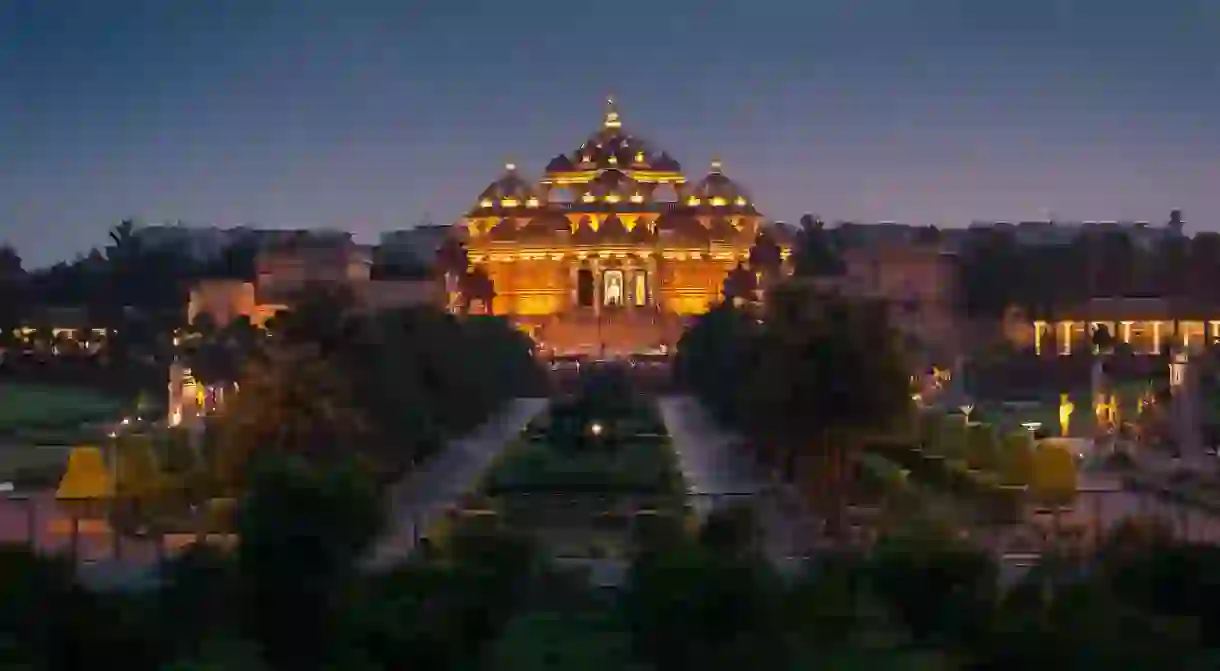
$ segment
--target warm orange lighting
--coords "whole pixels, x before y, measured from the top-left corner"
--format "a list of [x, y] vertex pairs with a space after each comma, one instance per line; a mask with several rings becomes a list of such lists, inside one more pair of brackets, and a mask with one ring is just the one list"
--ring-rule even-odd
[[[577, 350], [600, 343], [607, 352], [635, 351], [631, 347], [658, 347], [657, 343], [673, 343], [682, 331], [678, 316], [702, 313], [717, 302], [726, 271], [736, 259], [746, 259], [760, 218], [751, 211], [726, 208], [731, 205], [747, 205], [744, 192], [717, 190], [685, 191], [686, 177], [675, 168], [655, 169], [648, 162], [655, 159], [641, 144], [617, 132], [622, 120], [609, 101], [601, 129], [566, 159], [539, 180], [541, 191], [531, 192], [507, 180], [493, 186], [488, 209], [473, 211], [462, 220], [470, 263], [484, 266], [495, 287], [494, 312], [511, 317], [516, 325], [549, 348]], [[619, 277], [613, 299], [623, 316], [596, 326], [568, 314], [579, 300], [577, 288], [591, 278], [594, 304], [606, 306], [607, 278]], [[602, 174], [608, 168], [618, 168], [634, 182], [629, 189], [606, 188]], [[672, 201], [696, 208], [667, 227], [656, 225], [670, 214]], [[709, 247], [708, 230], [717, 212], [726, 224]], [[586, 436], [601, 430], [603, 438], [611, 428], [590, 422]], [[619, 223], [602, 232], [601, 224], [613, 215]], [[659, 184], [675, 187], [672, 192], [652, 192]], [[697, 206], [715, 206], [717, 210], [704, 212]]]
[[484, 199], [480, 201], [480, 207], [485, 208], [491, 208], [494, 202], [489, 199]]

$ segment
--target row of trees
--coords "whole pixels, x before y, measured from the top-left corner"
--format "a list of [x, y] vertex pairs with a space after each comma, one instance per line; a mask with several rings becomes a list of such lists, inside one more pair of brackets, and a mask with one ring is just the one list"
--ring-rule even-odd
[[753, 439], [757, 458], [776, 467], [787, 479], [812, 478], [810, 490], [820, 496], [829, 520], [835, 526], [844, 506], [848, 453], [864, 439], [898, 422], [909, 421], [912, 408], [909, 375], [897, 335], [888, 324], [884, 306], [819, 293], [805, 284], [785, 283], [771, 288], [761, 312], [724, 303], [698, 319], [685, 333], [678, 347], [674, 372], [720, 421]]
[[1066, 244], [1032, 246], [1019, 244], [1014, 230], [999, 228], [970, 232], [960, 256], [962, 273], [959, 281], [964, 311], [971, 316], [999, 318], [1005, 309], [1014, 304], [1041, 318], [1054, 318], [1058, 310], [1098, 297], [1153, 296], [1191, 300], [1214, 305], [1220, 302], [1220, 233], [1201, 232], [1190, 238], [1167, 231], [1159, 238], [1140, 241], [1123, 230], [1099, 230], [1082, 233]]
[[235, 244], [218, 260], [205, 264], [176, 249], [150, 246], [140, 237], [133, 221], [127, 219], [109, 231], [107, 244], [73, 260], [57, 263], [47, 268], [26, 270], [16, 252], [10, 248], [0, 249], [0, 330], [7, 333], [14, 327], [34, 321], [41, 309], [49, 306], [85, 308], [91, 326], [118, 332], [124, 340], [140, 349], [147, 349], [155, 343], [155, 334], [167, 333], [180, 324], [190, 285], [202, 277], [253, 277], [255, 249], [253, 241]]
[[358, 570], [385, 521], [376, 488], [351, 467], [318, 470], [297, 459], [263, 463], [237, 513], [242, 542], [231, 557], [196, 550], [170, 566], [161, 585], [145, 593], [92, 593], [73, 580], [71, 566], [15, 548], [0, 548], [0, 659], [10, 668], [74, 668], [110, 664], [129, 669], [517, 669], [540, 668], [621, 669], [863, 668], [990, 669], [1068, 668], [1187, 669], [1214, 667], [1220, 624], [1214, 609], [1220, 554], [1214, 547], [1174, 544], [1154, 526], [1132, 525], [1120, 530], [1093, 556], [1049, 558], [1008, 589], [1000, 586], [999, 569], [989, 558], [951, 538], [909, 528], [884, 538], [870, 556], [832, 555], [810, 562], [796, 579], [783, 579], [752, 549], [752, 519], [732, 509], [713, 516], [695, 540], [672, 534], [657, 537], [635, 561], [620, 592], [595, 595], [585, 580], [548, 565], [526, 539], [491, 529], [458, 532], [443, 553], [377, 574]]
[[221, 330], [202, 321], [184, 339], [184, 359], [207, 385], [237, 384], [238, 392], [229, 398], [215, 428], [221, 437], [222, 470], [229, 482], [240, 482], [254, 455], [298, 455], [320, 463], [334, 463], [359, 454], [382, 476], [392, 477], [436, 452], [447, 438], [467, 432], [493, 414], [508, 398], [545, 393], [545, 378], [533, 357], [531, 340], [500, 318], [476, 316], [459, 317], [425, 307], [366, 314], [354, 311], [351, 296], [342, 290], [310, 289], [292, 311], [277, 316], [264, 332], [239, 319]]
[[[959, 242], [948, 244], [957, 251], [959, 308], [968, 316], [997, 319], [1011, 306], [1023, 307], [1029, 314], [1052, 319], [1059, 309], [1074, 307], [1093, 297], [1158, 296], [1189, 299], [1209, 304], [1220, 303], [1220, 233], [1202, 231], [1189, 238], [1181, 234], [1180, 217], [1175, 212], [1169, 226], [1152, 235], [1152, 228], [1129, 231], [1117, 228], [1085, 227], [1066, 242], [1034, 245], [1020, 241], [1017, 227], [998, 226], [968, 230]], [[789, 227], [788, 233], [793, 239], [793, 271], [798, 276], [825, 276], [844, 272], [843, 252], [864, 242], [856, 232], [863, 227], [851, 225], [828, 228], [818, 218], [805, 214], [797, 227]], [[947, 245], [947, 236], [935, 227], [926, 227], [907, 237], [910, 244], [928, 246]], [[743, 276], [728, 283], [736, 296], [750, 289], [749, 278]], [[757, 264], [753, 253], [750, 260], [751, 271], [769, 266]]]

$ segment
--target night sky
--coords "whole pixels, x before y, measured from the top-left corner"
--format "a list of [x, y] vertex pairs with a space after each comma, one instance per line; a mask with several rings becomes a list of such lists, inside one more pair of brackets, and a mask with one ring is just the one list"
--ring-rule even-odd
[[606, 95], [613, 92], [627, 128], [669, 151], [698, 180], [713, 157], [752, 191], [761, 210], [773, 219], [793, 221], [806, 211], [838, 219], [961, 226], [977, 219], [1144, 219], [1161, 224], [1171, 208], [1183, 208], [1189, 230], [1220, 229], [1220, 4], [1217, 0], [627, 0], [598, 2], [370, 0], [0, 0], [0, 239], [14, 244], [30, 266], [65, 258], [104, 242], [106, 229], [124, 217], [205, 225], [344, 228], [371, 242], [379, 231], [412, 226], [426, 217], [449, 224], [511, 160], [534, 177], [554, 154], [575, 149], [600, 123]]

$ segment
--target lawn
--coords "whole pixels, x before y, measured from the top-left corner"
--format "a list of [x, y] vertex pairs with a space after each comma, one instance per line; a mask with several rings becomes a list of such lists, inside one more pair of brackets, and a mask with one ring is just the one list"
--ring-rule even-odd
[[680, 489], [680, 473], [666, 439], [625, 438], [623, 442], [612, 447], [579, 449], [555, 445], [546, 439], [524, 440], [513, 446], [487, 478], [483, 489], [492, 496], [514, 493], [547, 493], [649, 495], [667, 494]]
[[610, 404], [571, 401], [556, 403], [547, 414], [536, 419], [497, 460], [484, 477], [480, 490], [497, 512], [500, 524], [536, 535], [559, 554], [571, 556], [587, 552], [619, 556], [637, 526], [633, 521], [638, 510], [653, 510], [680, 518], [685, 504], [685, 488], [677, 460], [654, 406], [648, 402]]
[[27, 383], [0, 382], [0, 433], [12, 433], [24, 430], [48, 430], [74, 427], [85, 423], [98, 422], [115, 418], [121, 410], [123, 401], [93, 391], [76, 388], [40, 385]]
[[26, 383], [0, 382], [0, 481], [14, 483], [19, 489], [53, 487], [62, 475], [66, 466], [68, 447], [96, 442], [102, 438], [102, 429], [86, 425], [115, 418], [121, 410], [122, 401], [96, 392], [75, 388]]

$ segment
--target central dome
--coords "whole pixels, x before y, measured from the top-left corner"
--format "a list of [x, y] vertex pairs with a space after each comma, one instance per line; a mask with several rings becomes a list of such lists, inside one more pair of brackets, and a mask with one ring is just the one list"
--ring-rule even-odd
[[665, 152], [654, 149], [646, 140], [632, 135], [623, 129], [620, 117], [612, 100], [607, 100], [608, 105], [602, 128], [591, 135], [574, 151], [557, 156], [547, 164], [546, 173], [557, 176], [566, 173], [578, 173], [592, 171], [613, 170], [626, 172], [637, 171], [679, 173], [682, 166]]

